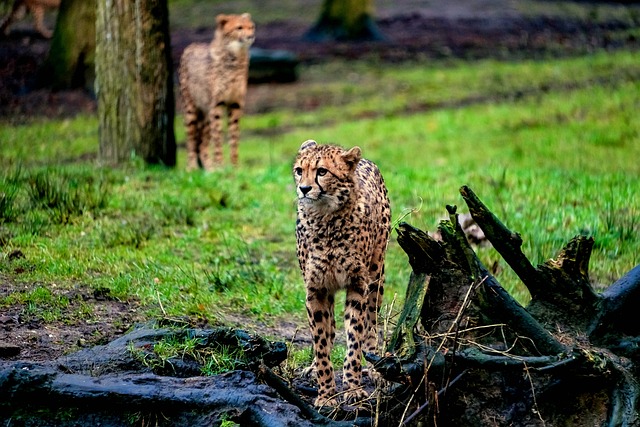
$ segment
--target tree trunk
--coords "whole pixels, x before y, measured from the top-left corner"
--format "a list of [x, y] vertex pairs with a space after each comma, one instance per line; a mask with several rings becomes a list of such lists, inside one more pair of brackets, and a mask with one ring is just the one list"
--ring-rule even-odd
[[112, 164], [127, 162], [136, 157], [142, 158], [147, 163], [174, 166], [176, 161], [176, 145], [173, 125], [175, 112], [168, 18], [167, 2], [150, 0], [98, 0], [97, 15], [96, 68], [96, 87], [98, 102], [100, 157], [102, 162]]
[[443, 241], [437, 241], [425, 233], [404, 223], [398, 227], [398, 241], [408, 255], [412, 270], [405, 305], [385, 358], [368, 357], [382, 376], [396, 385], [387, 396], [385, 413], [403, 417], [403, 425], [449, 425], [542, 426], [546, 425], [583, 426], [587, 425], [634, 426], [640, 422], [637, 411], [640, 393], [638, 383], [639, 329], [631, 314], [640, 302], [640, 265], [601, 294], [594, 291], [588, 277], [588, 265], [594, 239], [582, 236], [574, 237], [556, 257], [534, 268], [522, 252], [520, 236], [506, 228], [467, 186], [461, 192], [475, 221], [495, 248], [517, 274], [531, 294], [531, 301], [525, 309], [507, 293], [476, 257], [459, 223], [456, 208], [448, 206], [450, 220], [441, 222], [439, 229]]
[[83, 0], [62, 0], [59, 11], [48, 57], [39, 72], [38, 77], [39, 85], [50, 87], [55, 90], [81, 88], [93, 89], [95, 74], [94, 70], [95, 64], [95, 47], [96, 39], [95, 35], [96, 7], [95, 2]]
[[377, 27], [373, 19], [374, 13], [373, 0], [324, 0], [319, 18], [316, 24], [309, 30], [305, 36], [308, 40], [317, 41], [339, 41], [356, 40], [360, 41], [371, 40], [383, 40], [384, 37]]

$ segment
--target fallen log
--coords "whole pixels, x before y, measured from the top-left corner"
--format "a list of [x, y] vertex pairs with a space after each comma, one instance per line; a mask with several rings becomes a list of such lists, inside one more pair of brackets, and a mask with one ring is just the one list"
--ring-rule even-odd
[[[321, 426], [340, 427], [346, 424], [332, 421], [305, 406], [301, 408], [280, 397], [283, 391], [274, 389], [274, 374], [264, 383], [265, 372], [271, 372], [268, 366], [278, 366], [286, 356], [286, 346], [282, 343], [273, 343], [241, 330], [225, 328], [207, 330], [141, 327], [106, 345], [83, 350], [49, 363], [0, 362], [0, 419], [31, 426], [67, 426], [88, 425], [115, 426], [130, 425], [133, 420], [143, 424], [174, 426], [204, 426], [219, 425], [223, 420], [233, 421], [241, 425], [262, 426]], [[241, 365], [244, 369], [213, 376], [201, 376], [198, 363], [190, 364], [178, 359], [171, 361], [166, 369], [146, 363], [139, 355], [139, 351], [147, 351], [162, 339], [179, 339], [183, 337], [196, 338], [201, 346], [231, 345], [242, 349], [244, 355]]]

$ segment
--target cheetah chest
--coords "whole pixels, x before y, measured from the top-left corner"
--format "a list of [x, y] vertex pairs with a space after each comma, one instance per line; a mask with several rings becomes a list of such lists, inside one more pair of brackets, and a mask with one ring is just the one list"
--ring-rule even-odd
[[298, 228], [300, 260], [305, 278], [305, 282], [314, 286], [326, 288], [333, 291], [347, 287], [351, 278], [355, 275], [364, 274], [366, 270], [364, 266], [369, 252], [362, 241], [362, 221], [350, 217], [348, 221], [343, 218], [308, 217], [303, 214]]

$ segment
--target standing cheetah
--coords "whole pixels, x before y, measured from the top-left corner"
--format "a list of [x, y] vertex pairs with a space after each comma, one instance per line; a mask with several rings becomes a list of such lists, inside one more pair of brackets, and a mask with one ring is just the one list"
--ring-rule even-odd
[[46, 8], [57, 9], [60, 5], [60, 0], [15, 0], [10, 13], [3, 21], [0, 25], [0, 33], [5, 36], [8, 36], [10, 32], [10, 27], [14, 22], [23, 18], [26, 14], [28, 12], [32, 13], [34, 21], [34, 26], [37, 32], [45, 38], [51, 38], [53, 34], [52, 30], [47, 29], [44, 22]]
[[293, 173], [297, 188], [298, 201], [296, 234], [298, 259], [306, 287], [306, 306], [314, 348], [314, 363], [317, 373], [319, 392], [315, 406], [336, 406], [336, 384], [330, 356], [335, 336], [334, 300], [337, 290], [346, 289], [346, 299], [344, 319], [347, 341], [347, 353], [343, 367], [343, 381], [346, 402], [355, 402], [368, 396], [360, 386], [362, 373], [361, 362], [363, 352], [375, 352], [377, 345], [377, 314], [380, 307], [384, 290], [384, 261], [390, 229], [390, 207], [384, 180], [375, 164], [361, 157], [359, 146], [348, 150], [332, 145], [319, 145], [310, 139], [301, 145], [293, 169]]
[[[232, 165], [237, 165], [238, 161], [239, 121], [243, 113], [248, 79], [249, 49], [254, 41], [255, 27], [250, 15], [246, 13], [241, 15], [218, 15], [216, 19], [217, 24], [213, 40], [210, 44], [196, 43], [189, 45], [182, 54], [179, 72], [179, 80], [184, 112], [184, 119], [187, 130], [187, 170], [198, 169], [198, 160], [207, 171], [213, 169], [213, 163], [222, 164], [223, 124], [223, 115], [227, 113], [230, 152]], [[209, 151], [210, 140], [214, 143], [214, 156], [212, 162]]]

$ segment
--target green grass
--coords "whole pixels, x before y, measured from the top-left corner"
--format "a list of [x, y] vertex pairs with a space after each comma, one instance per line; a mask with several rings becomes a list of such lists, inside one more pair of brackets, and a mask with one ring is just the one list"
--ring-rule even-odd
[[[22, 287], [0, 298], [0, 306], [31, 300], [39, 310], [50, 309], [52, 320], [65, 302], [60, 296], [70, 287], [107, 288], [115, 298], [139, 300], [141, 311], [149, 318], [167, 316], [223, 322], [232, 314], [268, 323], [282, 317], [304, 325], [304, 290], [295, 255], [295, 191], [289, 168], [299, 145], [306, 139], [360, 146], [365, 156], [378, 163], [387, 183], [395, 222], [402, 218], [420, 228], [434, 232], [447, 204], [457, 204], [461, 213], [467, 211], [457, 190], [466, 183], [511, 229], [523, 235], [523, 249], [535, 265], [555, 255], [572, 236], [583, 233], [596, 238], [589, 272], [595, 284], [607, 286], [640, 262], [640, 198], [638, 192], [640, 145], [640, 78], [637, 52], [619, 52], [564, 59], [512, 62], [485, 61], [473, 62], [450, 61], [393, 65], [375, 62], [336, 62], [302, 67], [302, 83], [269, 87], [270, 95], [252, 105], [242, 124], [241, 165], [237, 170], [226, 168], [209, 174], [185, 172], [185, 152], [180, 148], [176, 169], [146, 167], [135, 161], [118, 169], [99, 168], [94, 161], [98, 150], [96, 117], [82, 116], [62, 121], [33, 120], [20, 126], [0, 121], [0, 274]], [[387, 261], [388, 302], [398, 293], [398, 309], [411, 269], [393, 234]], [[478, 250], [486, 264], [501, 263], [498, 280], [524, 304], [529, 296], [516, 277], [492, 249]], [[175, 120], [178, 141], [185, 140], [180, 116]]]
[[209, 346], [201, 339], [187, 335], [175, 334], [163, 338], [153, 345], [153, 349], [135, 347], [132, 342], [128, 349], [132, 356], [144, 365], [158, 372], [172, 372], [172, 363], [178, 360], [188, 360], [196, 362], [200, 365], [202, 374], [208, 376], [216, 375], [234, 370], [239, 366], [247, 363], [242, 349], [223, 345]]

